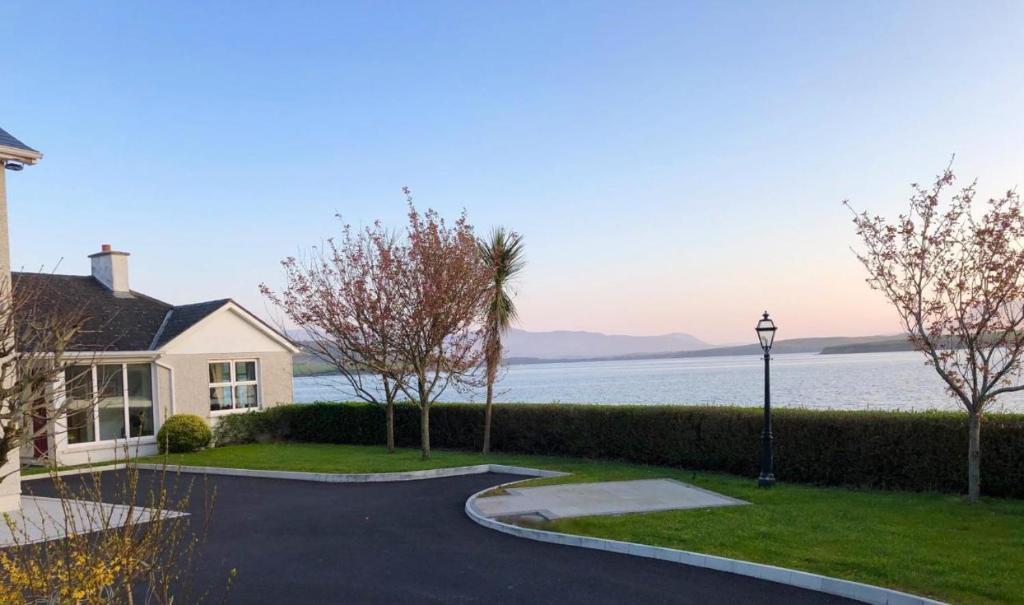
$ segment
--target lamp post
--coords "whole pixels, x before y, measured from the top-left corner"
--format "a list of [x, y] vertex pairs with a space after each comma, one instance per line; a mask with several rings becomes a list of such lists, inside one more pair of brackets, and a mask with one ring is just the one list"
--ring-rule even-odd
[[758, 480], [759, 487], [770, 487], [774, 484], [772, 444], [773, 437], [772, 432], [770, 397], [770, 352], [777, 328], [766, 310], [758, 322], [755, 329], [764, 353], [764, 414], [762, 435], [761, 470]]

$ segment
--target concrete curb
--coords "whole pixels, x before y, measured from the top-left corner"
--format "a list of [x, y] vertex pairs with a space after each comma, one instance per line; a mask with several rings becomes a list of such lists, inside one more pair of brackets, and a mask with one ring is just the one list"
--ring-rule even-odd
[[465, 513], [475, 522], [490, 529], [518, 537], [556, 544], [611, 552], [672, 562], [747, 576], [824, 593], [848, 598], [876, 605], [947, 605], [943, 602], [894, 590], [801, 571], [669, 548], [574, 535], [516, 526], [486, 517], [477, 508], [475, 502], [481, 495], [492, 490], [516, 484], [526, 480], [519, 480], [488, 488], [475, 493], [465, 503]]
[[[406, 481], [479, 474], [491, 472], [523, 475], [533, 477], [556, 477], [568, 474], [560, 472], [493, 464], [481, 464], [472, 466], [452, 467], [415, 471], [378, 473], [327, 473], [288, 471], [239, 469], [219, 467], [204, 467], [167, 465], [166, 469], [171, 472], [176, 472], [234, 476], [333, 483], [357, 483]], [[157, 464], [137, 464], [139, 470], [161, 470], [165, 466]]]
[[[290, 471], [240, 469], [223, 467], [208, 467], [152, 464], [148, 463], [141, 463], [134, 465], [140, 470], [147, 470], [189, 473], [307, 481], [331, 483], [353, 483], [405, 481], [479, 474], [491, 472], [536, 477], [565, 477], [568, 473], [523, 467], [495, 464], [485, 464], [414, 471], [378, 473], [325, 473]], [[57, 473], [58, 477], [88, 474], [125, 469], [126, 463], [113, 463], [106, 465], [64, 470]], [[51, 478], [51, 473], [40, 473], [21, 477], [23, 481]]]
[[[126, 463], [120, 463], [103, 464], [95, 466], [65, 470], [56, 472], [56, 476], [61, 477], [96, 473], [114, 470], [120, 470], [126, 468]], [[21, 475], [21, 482], [50, 478], [52, 473], [40, 473], [29, 475]]]

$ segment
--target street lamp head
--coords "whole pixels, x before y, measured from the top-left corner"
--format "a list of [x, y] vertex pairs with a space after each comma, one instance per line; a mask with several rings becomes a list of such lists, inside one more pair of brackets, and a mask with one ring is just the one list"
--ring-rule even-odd
[[767, 311], [765, 311], [762, 318], [757, 322], [756, 331], [762, 348], [766, 354], [770, 351], [777, 328], [772, 320], [770, 319]]

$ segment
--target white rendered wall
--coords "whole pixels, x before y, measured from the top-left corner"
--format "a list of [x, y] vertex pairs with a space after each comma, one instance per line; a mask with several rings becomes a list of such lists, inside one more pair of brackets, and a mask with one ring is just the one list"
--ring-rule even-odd
[[289, 351], [279, 341], [255, 326], [229, 305], [216, 311], [170, 342], [162, 351], [169, 355], [206, 354], [219, 354], [230, 355], [240, 352], [284, 352]]
[[[8, 461], [0, 470], [0, 477], [5, 477], [0, 484], [0, 513], [20, 509], [20, 458], [18, 449], [8, 453]], [[10, 289], [10, 273], [9, 244], [5, 182], [5, 168], [0, 160], [0, 278], [3, 282], [3, 288]], [[10, 295], [8, 291], [5, 295]]]

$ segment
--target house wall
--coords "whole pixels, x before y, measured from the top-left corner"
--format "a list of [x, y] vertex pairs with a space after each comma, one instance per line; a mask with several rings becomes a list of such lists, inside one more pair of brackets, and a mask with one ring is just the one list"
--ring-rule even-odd
[[[167, 355], [160, 356], [153, 365], [154, 414], [157, 432], [165, 419], [174, 414], [195, 414], [214, 424], [219, 417], [240, 412], [234, 411], [211, 412], [209, 408], [209, 373], [208, 364], [212, 361], [239, 360], [256, 360], [259, 383], [260, 404], [261, 408], [292, 402], [292, 356], [290, 352], [246, 352]], [[58, 465], [75, 465], [124, 459], [126, 446], [130, 456], [145, 456], [157, 454], [157, 448], [155, 437], [144, 437], [137, 439], [69, 445], [63, 419], [56, 421], [52, 441]]]
[[[193, 414], [209, 419], [237, 412], [229, 411], [210, 412], [209, 363], [213, 361], [256, 359], [259, 384], [259, 398], [261, 409], [292, 402], [293, 396], [292, 353], [283, 351], [271, 352], [262, 351], [236, 352], [229, 353], [218, 352], [165, 355], [160, 359], [160, 363], [172, 367], [175, 381], [173, 414]], [[162, 369], [158, 383], [162, 391], [170, 385], [170, 371]], [[161, 400], [168, 401], [169, 397]]]
[[[19, 452], [15, 450], [8, 453], [8, 460], [0, 469], [0, 477], [5, 477], [0, 483], [0, 513], [20, 509], [20, 474], [18, 470], [20, 465]], [[1, 157], [0, 160], [0, 278], [3, 282], [2, 288], [9, 290], [10, 284], [10, 268], [6, 192], [5, 185], [6, 171]]]
[[247, 410], [210, 411], [209, 363], [214, 361], [257, 359], [260, 408], [266, 408], [285, 403], [291, 403], [293, 399], [292, 350], [267, 328], [256, 324], [241, 310], [229, 305], [212, 314], [170, 342], [165, 348], [159, 362], [173, 368], [174, 394], [173, 414], [195, 414], [215, 422], [218, 417]]
[[119, 460], [124, 461], [126, 457], [147, 456], [155, 455], [159, 452], [154, 438], [141, 438], [111, 442], [102, 442], [78, 445], [71, 447], [67, 445], [66, 440], [62, 445], [58, 445], [57, 456], [57, 464], [64, 466], [91, 464]]
[[[209, 364], [214, 361], [256, 360], [260, 409], [293, 402], [292, 349], [261, 324], [256, 325], [239, 311], [229, 306], [212, 314], [167, 344], [162, 350], [139, 353], [107, 354], [95, 362], [151, 363], [154, 406], [154, 422], [157, 433], [165, 419], [175, 414], [196, 414], [214, 425], [218, 418], [247, 410], [210, 411]], [[52, 451], [56, 453], [57, 464], [68, 465], [106, 461], [125, 458], [125, 440], [69, 445], [63, 418], [55, 422]], [[152, 455], [158, 452], [155, 435], [128, 440], [128, 455]]]

